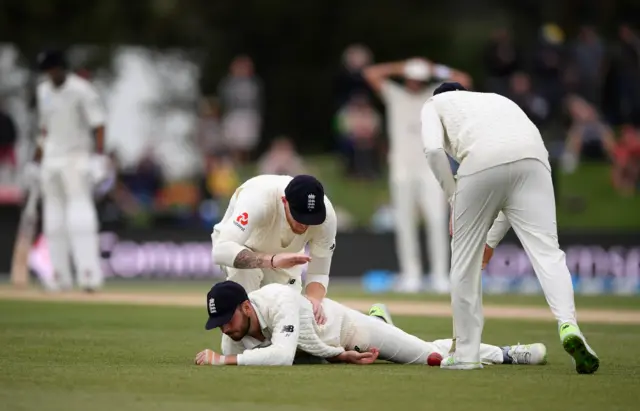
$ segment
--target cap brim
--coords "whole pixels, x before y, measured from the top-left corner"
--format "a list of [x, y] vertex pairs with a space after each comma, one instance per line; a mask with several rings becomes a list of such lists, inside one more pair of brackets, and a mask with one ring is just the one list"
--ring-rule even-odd
[[234, 310], [230, 313], [224, 314], [213, 317], [209, 317], [209, 318], [205, 326], [206, 331], [207, 330], [211, 330], [219, 327], [229, 322], [233, 316], [234, 314]]
[[290, 209], [291, 214], [294, 220], [300, 224], [309, 225], [319, 225], [325, 222], [326, 216], [326, 209], [323, 204], [323, 207], [317, 209], [315, 213], [301, 213], [291, 208]]

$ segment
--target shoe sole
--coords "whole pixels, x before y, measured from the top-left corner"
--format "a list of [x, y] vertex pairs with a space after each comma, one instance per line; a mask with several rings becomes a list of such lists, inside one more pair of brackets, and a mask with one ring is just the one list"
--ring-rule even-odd
[[440, 368], [442, 369], [457, 370], [469, 370], [482, 369], [484, 368], [482, 364], [478, 363], [479, 364], [461, 364], [447, 365], [443, 365], [441, 364]]
[[597, 371], [599, 367], [599, 358], [589, 352], [583, 339], [577, 335], [570, 335], [565, 338], [563, 342], [563, 346], [566, 352], [574, 358], [576, 370], [579, 374], [591, 374]]

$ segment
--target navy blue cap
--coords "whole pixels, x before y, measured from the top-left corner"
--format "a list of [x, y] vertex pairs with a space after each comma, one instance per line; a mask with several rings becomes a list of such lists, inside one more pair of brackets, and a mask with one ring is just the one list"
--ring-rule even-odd
[[57, 50], [53, 49], [44, 51], [38, 54], [37, 58], [37, 62], [39, 70], [45, 71], [54, 68], [67, 68], [67, 63], [65, 55], [62, 50]]
[[450, 91], [466, 91], [467, 89], [459, 83], [457, 82], [445, 82], [436, 88], [436, 89], [433, 93], [434, 96], [438, 94]]
[[321, 183], [315, 177], [308, 175], [298, 175], [292, 179], [285, 189], [285, 197], [288, 203], [291, 214], [294, 220], [300, 224], [309, 225], [320, 225], [326, 220], [326, 209], [324, 201], [324, 189]]
[[238, 283], [231, 281], [225, 281], [215, 284], [207, 294], [207, 310], [209, 317], [205, 327], [206, 330], [215, 329], [229, 322], [233, 316], [238, 306], [243, 302], [248, 300], [248, 295], [244, 288]]

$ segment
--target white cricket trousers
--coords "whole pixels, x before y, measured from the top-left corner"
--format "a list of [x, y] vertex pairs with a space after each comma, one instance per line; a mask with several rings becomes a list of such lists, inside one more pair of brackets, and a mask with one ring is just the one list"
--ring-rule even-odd
[[484, 321], [482, 307], [481, 270], [483, 252], [488, 232], [499, 211], [503, 211], [523, 246], [539, 280], [550, 308], [559, 323], [568, 322], [576, 324], [576, 319], [573, 287], [564, 252], [558, 246], [555, 200], [550, 171], [540, 161], [533, 159], [524, 159], [518, 161], [493, 167], [471, 175], [459, 177], [453, 204], [453, 224], [451, 278], [451, 290], [454, 331], [456, 342], [455, 359], [460, 362], [479, 362], [481, 355], [479, 351]]
[[61, 158], [43, 159], [41, 180], [43, 200], [43, 230], [46, 237], [54, 272], [55, 284], [62, 289], [70, 289], [73, 285], [72, 270], [70, 256], [73, 260], [77, 282], [80, 287], [96, 289], [102, 286], [104, 281], [100, 263], [100, 255], [98, 235], [98, 219], [92, 193], [92, 186], [90, 176], [90, 155], [69, 155]]
[[411, 173], [393, 173], [390, 182], [390, 190], [395, 219], [395, 243], [401, 278], [406, 281], [415, 282], [422, 280], [423, 273], [417, 224], [418, 214], [422, 215], [425, 225], [427, 245], [427, 253], [430, 264], [430, 270], [434, 280], [448, 283], [449, 249], [448, 214], [446, 199], [442, 190], [432, 173], [428, 167], [421, 171], [415, 170]]
[[[449, 354], [452, 344], [452, 339], [443, 339], [427, 342], [379, 319], [348, 308], [348, 314], [355, 329], [352, 337], [344, 349], [365, 352], [371, 348], [376, 348], [380, 351], [379, 359], [401, 364], [426, 364], [428, 356], [435, 351], [444, 357]], [[491, 364], [503, 364], [503, 354], [500, 347], [484, 344], [480, 344], [480, 355], [484, 363]]]

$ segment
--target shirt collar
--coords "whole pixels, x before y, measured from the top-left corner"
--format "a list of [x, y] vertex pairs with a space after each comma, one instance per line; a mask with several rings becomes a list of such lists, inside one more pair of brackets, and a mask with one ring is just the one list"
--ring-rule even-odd
[[262, 330], [264, 330], [268, 328], [268, 326], [264, 318], [261, 313], [259, 304], [256, 303], [255, 300], [250, 299], [250, 302], [258, 319], [261, 329]]

